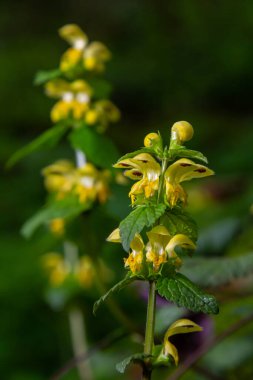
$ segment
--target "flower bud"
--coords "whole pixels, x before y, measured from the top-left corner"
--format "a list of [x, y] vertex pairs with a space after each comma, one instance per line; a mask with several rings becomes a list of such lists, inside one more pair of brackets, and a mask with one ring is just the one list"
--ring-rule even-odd
[[147, 147], [154, 147], [158, 146], [158, 143], [160, 146], [161, 140], [161, 139], [159, 135], [160, 134], [154, 133], [150, 133], [147, 135], [146, 136], [144, 140], [144, 146]]
[[193, 137], [194, 131], [192, 125], [186, 121], [181, 121], [174, 123], [171, 130], [172, 132], [172, 140], [176, 140], [180, 143], [182, 143], [186, 141], [188, 141]]

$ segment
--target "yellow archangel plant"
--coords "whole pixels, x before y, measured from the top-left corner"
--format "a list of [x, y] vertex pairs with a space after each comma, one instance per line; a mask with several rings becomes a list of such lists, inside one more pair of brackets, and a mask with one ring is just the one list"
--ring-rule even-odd
[[[109, 242], [121, 243], [128, 255], [124, 260], [124, 266], [128, 270], [125, 279], [114, 286], [113, 290], [120, 289], [136, 280], [149, 281], [149, 297], [147, 313], [145, 341], [143, 354], [135, 354], [117, 367], [122, 371], [123, 363], [140, 362], [143, 369], [143, 379], [150, 379], [153, 369], [160, 366], [171, 366], [174, 362], [177, 366], [179, 358], [177, 348], [168, 340], [173, 334], [202, 331], [202, 328], [191, 321], [184, 319], [176, 321], [167, 331], [162, 345], [154, 346], [155, 305], [156, 293], [168, 300], [192, 311], [217, 314], [218, 306], [216, 299], [211, 295], [207, 294], [180, 272], [185, 254], [192, 254], [196, 247], [197, 237], [197, 228], [195, 222], [185, 209], [187, 205], [187, 194], [181, 183], [193, 179], [211, 176], [215, 173], [206, 166], [207, 160], [202, 153], [186, 148], [183, 144], [193, 137], [193, 128], [187, 121], [176, 122], [172, 127], [169, 145], [164, 145], [161, 134], [153, 132], [148, 134], [144, 140], [144, 147], [132, 153], [127, 154], [118, 160], [114, 167], [124, 169], [124, 175], [135, 181], [129, 193], [133, 210], [107, 238]], [[110, 290], [103, 298], [97, 301], [94, 306], [94, 312], [102, 302], [110, 295]]]

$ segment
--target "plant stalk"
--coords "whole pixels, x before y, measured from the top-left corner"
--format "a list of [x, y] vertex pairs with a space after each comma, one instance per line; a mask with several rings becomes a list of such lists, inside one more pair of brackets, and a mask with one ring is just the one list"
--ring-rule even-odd
[[[144, 355], [152, 355], [153, 346], [154, 342], [155, 317], [156, 307], [156, 283], [153, 279], [149, 284], [150, 285], [147, 312], [144, 349]], [[164, 178], [165, 172], [167, 168], [167, 159], [163, 159], [161, 165], [161, 174], [159, 182], [158, 194], [157, 199], [157, 205], [160, 201], [163, 193], [164, 183]], [[144, 362], [142, 380], [150, 380], [152, 375], [152, 370], [151, 361], [148, 357]]]
[[[156, 285], [155, 281], [151, 281], [150, 283], [149, 294], [147, 311], [146, 328], [145, 334], [144, 353], [146, 355], [152, 355], [153, 346], [154, 340], [155, 315], [156, 305]], [[149, 380], [151, 379], [152, 369], [150, 365], [150, 360], [148, 357], [146, 361], [145, 359], [145, 364], [143, 370], [143, 375], [142, 379], [145, 380]]]

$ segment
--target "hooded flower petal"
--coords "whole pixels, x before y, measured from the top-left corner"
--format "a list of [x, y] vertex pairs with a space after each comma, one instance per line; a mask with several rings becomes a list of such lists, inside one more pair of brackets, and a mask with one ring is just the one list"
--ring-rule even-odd
[[116, 228], [107, 238], [106, 240], [110, 242], [121, 243], [120, 230], [119, 228]]
[[120, 161], [113, 166], [119, 168], [123, 168], [127, 169], [124, 174], [126, 176], [134, 180], [138, 179], [139, 181], [133, 185], [129, 193], [133, 204], [135, 200], [135, 196], [142, 194], [144, 194], [146, 198], [153, 196], [158, 189], [159, 185], [159, 178], [161, 170], [159, 163], [148, 153], [141, 153], [130, 159], [125, 159]]
[[167, 260], [167, 254], [165, 248], [168, 244], [171, 238], [171, 237], [166, 227], [165, 227], [161, 225], [154, 227], [151, 231], [147, 232], [147, 235], [149, 239], [148, 245], [147, 243], [146, 248], [146, 254], [147, 262], [149, 262], [153, 263], [153, 267], [155, 271], [159, 270], [159, 268], [161, 264], [166, 262]]
[[99, 42], [91, 42], [84, 51], [83, 60], [84, 65], [86, 69], [93, 71], [94, 70], [100, 72], [104, 70], [104, 63], [109, 60], [110, 60], [111, 56], [110, 52], [105, 45]]
[[174, 263], [177, 267], [180, 267], [182, 263], [181, 259], [179, 258], [174, 250], [177, 246], [187, 249], [192, 249], [193, 251], [196, 247], [196, 245], [185, 235], [181, 234], [177, 234], [172, 238], [168, 244], [165, 249], [167, 253], [169, 258], [173, 259]]
[[59, 35], [71, 45], [77, 49], [83, 49], [86, 45], [88, 41], [87, 35], [83, 32], [81, 28], [75, 24], [67, 24], [59, 29]]
[[131, 251], [128, 258], [124, 260], [125, 262], [125, 267], [129, 267], [133, 274], [134, 273], [138, 272], [141, 270], [143, 259], [143, 254], [144, 244], [142, 239], [140, 235], [136, 234], [133, 240], [130, 245]]
[[176, 161], [176, 162], [169, 166], [165, 173], [166, 188], [166, 192], [167, 198], [172, 207], [176, 205], [177, 201], [180, 200], [184, 203], [186, 203], [187, 196], [180, 184], [181, 182], [190, 180], [196, 178], [200, 178], [212, 175], [215, 173], [208, 168], [202, 165], [196, 163], [186, 158], [183, 158]]
[[190, 320], [186, 319], [180, 319], [173, 323], [169, 328], [166, 333], [164, 337], [163, 351], [162, 354], [168, 356], [172, 356], [174, 360], [176, 365], [178, 365], [179, 357], [178, 352], [176, 348], [169, 340], [170, 337], [177, 334], [187, 333], [194, 332], [198, 332], [202, 331], [202, 328], [198, 325]]

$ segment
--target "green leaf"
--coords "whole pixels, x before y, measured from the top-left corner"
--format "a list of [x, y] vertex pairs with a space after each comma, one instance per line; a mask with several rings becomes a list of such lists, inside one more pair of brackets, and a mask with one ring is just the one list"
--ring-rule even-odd
[[36, 85], [40, 85], [45, 83], [48, 81], [52, 80], [61, 76], [61, 72], [60, 69], [56, 69], [54, 70], [45, 70], [37, 72], [35, 76], [34, 83]]
[[40, 210], [26, 222], [23, 226], [21, 230], [21, 234], [26, 238], [30, 238], [37, 228], [44, 224], [45, 224], [56, 218], [72, 218], [78, 215], [82, 212], [90, 208], [91, 205], [86, 203], [82, 205], [79, 201], [77, 197], [71, 196], [59, 201], [57, 201], [46, 206]]
[[117, 160], [117, 162], [121, 161], [125, 159], [132, 158], [139, 154], [144, 153], [155, 154], [155, 150], [152, 148], [146, 147], [144, 147], [140, 149], [133, 152], [128, 153], [124, 155]]
[[125, 278], [116, 284], [106, 293], [95, 302], [93, 307], [93, 311], [94, 315], [96, 314], [97, 310], [103, 302], [105, 302], [109, 296], [110, 296], [114, 293], [118, 292], [131, 283], [137, 279], [137, 277], [133, 276], [130, 277], [128, 273]]
[[46, 131], [37, 138], [14, 153], [8, 161], [6, 165], [9, 169], [11, 167], [17, 162], [21, 159], [30, 154], [36, 151], [41, 149], [50, 148], [56, 145], [66, 131], [68, 127], [68, 125], [63, 123], [60, 123]]
[[152, 226], [164, 213], [166, 209], [166, 205], [162, 204], [157, 205], [143, 206], [139, 206], [128, 215], [119, 225], [123, 248], [128, 252], [131, 243], [136, 233], [140, 233], [145, 226], [148, 227]]
[[201, 153], [201, 152], [193, 150], [190, 150], [186, 148], [181, 147], [178, 149], [171, 149], [168, 151], [170, 159], [174, 159], [177, 157], [193, 159], [196, 159], [205, 163], [206, 165], [208, 162], [207, 158]]
[[170, 277], [160, 277], [157, 282], [157, 290], [160, 296], [165, 297], [166, 299], [175, 303], [179, 306], [184, 307], [194, 312], [201, 312], [209, 314], [216, 314], [220, 311], [216, 300], [214, 296], [205, 293], [196, 285], [186, 277], [179, 273], [175, 273]]
[[132, 363], [138, 363], [142, 364], [143, 363], [145, 358], [148, 358], [152, 356], [153, 355], [147, 355], [142, 353], [139, 353], [132, 355], [126, 358], [121, 362], [116, 365], [116, 368], [118, 372], [123, 373], [125, 372], [127, 366]]
[[161, 223], [167, 228], [171, 235], [181, 234], [185, 234], [186, 235], [194, 242], [196, 242], [198, 237], [198, 232], [197, 225], [193, 218], [191, 217], [189, 213], [180, 208], [174, 208], [170, 210], [167, 210], [166, 212], [161, 219]]
[[188, 277], [193, 281], [202, 286], [207, 287], [215, 287], [219, 286], [224, 285], [235, 279], [239, 277], [244, 277], [248, 275], [253, 272], [253, 253], [251, 252], [237, 257], [229, 258], [194, 258], [189, 260], [185, 260], [181, 271]]
[[99, 134], [93, 130], [89, 127], [82, 127], [75, 130], [70, 134], [70, 140], [72, 145], [74, 149], [79, 149], [83, 151], [89, 160], [93, 162], [94, 164], [103, 168], [110, 168], [117, 158], [119, 154], [117, 149], [110, 139], [103, 135]]

